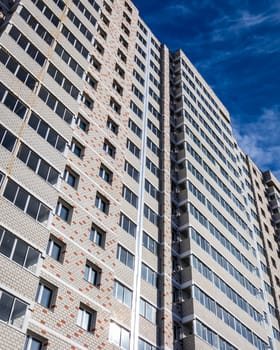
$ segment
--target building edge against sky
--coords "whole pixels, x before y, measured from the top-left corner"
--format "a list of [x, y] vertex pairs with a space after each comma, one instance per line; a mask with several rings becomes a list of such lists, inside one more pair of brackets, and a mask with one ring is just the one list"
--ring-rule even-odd
[[279, 316], [280, 278], [279, 274], [280, 184], [270, 171], [262, 172], [239, 148], [233, 136], [228, 112], [182, 51], [170, 52], [166, 46], [161, 44], [139, 16], [137, 8], [130, 1], [120, 0], [23, 0], [19, 1], [1, 0], [0, 5], [0, 111], [0, 350], [46, 350], [126, 349], [223, 350], [280, 349]]

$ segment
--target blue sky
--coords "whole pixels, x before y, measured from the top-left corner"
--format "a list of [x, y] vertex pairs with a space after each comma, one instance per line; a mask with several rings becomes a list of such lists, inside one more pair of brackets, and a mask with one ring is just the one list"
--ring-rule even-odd
[[250, 155], [262, 170], [271, 169], [280, 180], [280, 0], [274, 0], [177, 0], [133, 0], [140, 11], [141, 16], [161, 42], [165, 42], [170, 49], [182, 48], [187, 55], [230, 112], [235, 136], [243, 150]]

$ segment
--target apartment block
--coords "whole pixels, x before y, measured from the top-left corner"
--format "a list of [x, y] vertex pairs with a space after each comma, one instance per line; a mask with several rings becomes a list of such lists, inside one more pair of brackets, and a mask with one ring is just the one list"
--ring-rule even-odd
[[138, 10], [130, 0], [1, 0], [0, 5], [0, 242], [0, 350], [161, 350], [251, 350], [280, 349], [279, 311], [280, 291], [279, 261], [280, 205], [280, 184], [270, 171], [262, 172], [239, 147], [233, 135], [229, 113], [182, 50], [173, 52], [160, 42], [140, 17]]

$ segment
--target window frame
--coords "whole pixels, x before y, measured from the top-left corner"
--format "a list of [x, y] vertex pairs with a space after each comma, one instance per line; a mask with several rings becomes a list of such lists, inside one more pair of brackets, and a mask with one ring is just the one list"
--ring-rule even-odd
[[95, 202], [95, 207], [101, 211], [105, 214], [107, 215], [109, 214], [110, 202], [106, 197], [99, 192], [96, 193]]
[[[42, 279], [40, 279], [37, 290], [35, 298], [35, 301], [42, 306], [46, 308], [51, 310], [52, 309], [55, 307], [55, 302], [58, 288], [46, 281]], [[49, 293], [47, 297], [47, 301], [44, 300], [45, 296], [44, 297], [45, 291], [47, 291]]]
[[[66, 249], [66, 244], [54, 236], [52, 235], [50, 235], [47, 246], [46, 250], [46, 254], [55, 260], [61, 263], [63, 263], [65, 253]], [[55, 254], [55, 252], [54, 248], [57, 247], [59, 248], [58, 253]]]
[[93, 333], [95, 330], [94, 325], [95, 327], [96, 317], [96, 311], [92, 309], [81, 303], [77, 314], [77, 320], [76, 322], [77, 326], [90, 333]]
[[[89, 239], [95, 244], [100, 247], [104, 249], [105, 245], [106, 236], [106, 232], [97, 225], [94, 223], [92, 223], [90, 231]], [[98, 239], [96, 238], [97, 236], [98, 238]]]
[[[63, 199], [60, 197], [59, 196], [57, 203], [56, 209], [55, 210], [55, 214], [59, 217], [64, 221], [69, 224], [70, 224], [72, 219], [74, 208]], [[62, 209], [64, 212], [64, 208], [67, 210], [67, 214], [65, 218], [64, 213], [62, 217]]]
[[[80, 177], [79, 176], [69, 165], [66, 165], [63, 176], [63, 179], [67, 184], [75, 189], [77, 189], [78, 188], [79, 180]], [[70, 181], [70, 179], [73, 179], [74, 182]]]

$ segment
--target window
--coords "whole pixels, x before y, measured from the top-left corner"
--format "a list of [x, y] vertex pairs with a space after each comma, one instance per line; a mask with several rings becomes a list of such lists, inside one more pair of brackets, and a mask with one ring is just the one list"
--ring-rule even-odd
[[105, 16], [103, 12], [102, 12], [100, 16], [100, 18], [106, 26], [109, 26], [110, 22], [108, 18]]
[[44, 344], [47, 344], [47, 340], [46, 339], [44, 340], [40, 337], [36, 335], [28, 335], [26, 338], [23, 350], [44, 350], [45, 348]]
[[81, 101], [85, 106], [91, 110], [92, 110], [94, 106], [94, 102], [85, 92], [82, 94]]
[[110, 204], [108, 200], [104, 196], [97, 192], [95, 202], [95, 206], [104, 213], [108, 215], [109, 211], [109, 206]]
[[139, 83], [143, 86], [145, 85], [145, 81], [141, 76], [136, 70], [133, 70], [133, 75]]
[[60, 198], [59, 197], [58, 202], [56, 208], [56, 215], [60, 217], [63, 220], [70, 224], [73, 212], [73, 207], [71, 206], [62, 199]]
[[138, 208], [138, 198], [128, 187], [124, 186], [123, 187], [122, 195], [124, 199], [136, 208]]
[[5, 177], [5, 176], [1, 171], [0, 174], [0, 188], [1, 188], [3, 181]]
[[104, 140], [103, 149], [104, 151], [113, 158], [115, 158], [116, 150], [116, 148], [106, 139]]
[[144, 96], [140, 91], [135, 85], [132, 85], [132, 91], [137, 98], [142, 102], [143, 102], [144, 98]]
[[160, 137], [160, 131], [148, 118], [148, 124], [147, 122], [148, 127], [154, 134], [155, 135], [158, 137]]
[[57, 291], [57, 288], [47, 282], [43, 280], [40, 280], [37, 291], [35, 299], [38, 303], [47, 308], [52, 308], [55, 301], [55, 295]]
[[70, 150], [78, 157], [82, 159], [84, 155], [85, 149], [85, 147], [79, 143], [76, 139], [73, 138], [70, 146]]
[[52, 64], [50, 62], [47, 71], [47, 72], [62, 88], [76, 100], [77, 100], [79, 95], [79, 91], [62, 73]]
[[55, 260], [62, 263], [63, 261], [64, 256], [66, 248], [66, 244], [62, 242], [62, 241], [51, 235], [49, 239], [46, 251], [47, 254]]
[[146, 301], [144, 299], [140, 298], [140, 315], [144, 317], [146, 319], [155, 324], [156, 322], [156, 308]]
[[143, 232], [143, 246], [145, 247], [152, 252], [152, 253], [157, 254], [157, 242], [148, 235], [147, 233]]
[[130, 108], [141, 120], [143, 116], [143, 113], [141, 109], [132, 101], [130, 103]]
[[132, 9], [130, 5], [126, 2], [125, 3], [125, 7], [132, 15]]
[[146, 265], [147, 264], [142, 263], [141, 271], [141, 275], [142, 279], [149, 283], [150, 284], [154, 287], [156, 287], [157, 283], [157, 275], [155, 271], [154, 271]]
[[31, 195], [25, 190], [11, 179], [8, 180], [3, 196], [11, 202], [20, 209], [29, 215], [37, 221], [44, 224], [47, 224], [50, 212], [50, 209], [43, 204], [36, 198]]
[[150, 102], [148, 105], [149, 112], [150, 111], [152, 113], [155, 118], [159, 120], [160, 114], [156, 109]]
[[93, 34], [90, 31], [79, 19], [70, 9], [68, 9], [67, 14], [67, 16], [74, 24], [79, 30], [87, 39], [91, 44], [93, 38]]
[[40, 255], [39, 251], [36, 250], [24, 241], [18, 238], [13, 234], [0, 226], [0, 253], [12, 260], [18, 264], [35, 273]]
[[16, 143], [16, 138], [14, 135], [1, 125], [0, 126], [0, 144], [4, 147], [9, 151], [12, 152]]
[[51, 11], [49, 7], [44, 4], [42, 0], [32, 0], [32, 1], [37, 7], [45, 16], [48, 20], [52, 22], [53, 25], [57, 27], [59, 23], [59, 18]]
[[101, 164], [99, 172], [99, 176], [105, 181], [111, 185], [112, 183], [113, 178], [113, 174], [112, 171], [110, 171], [107, 167], [102, 164]]
[[91, 74], [87, 73], [86, 77], [85, 79], [88, 84], [95, 90], [97, 90], [98, 82]]
[[140, 59], [136, 56], [135, 55], [134, 60], [135, 62], [142, 71], [145, 72], [145, 66]]
[[94, 286], [99, 287], [100, 285], [101, 272], [100, 268], [99, 268], [90, 262], [88, 260], [85, 266], [84, 279]]
[[109, 341], [114, 344], [121, 348], [121, 349], [128, 350], [130, 349], [130, 333], [124, 328], [111, 321], [110, 325], [109, 336]]
[[140, 127], [134, 122], [130, 119], [129, 119], [128, 123], [128, 127], [140, 138], [142, 137], [142, 131]]
[[[74, 3], [80, 11], [90, 22], [94, 27], [96, 24], [96, 20], [95, 18], [88, 9], [84, 6], [80, 0], [73, 0]], [[98, 4], [94, 0], [90, 0], [89, 2], [92, 6], [96, 12], [99, 12], [100, 8]]]
[[113, 80], [113, 82], [112, 86], [115, 91], [117, 91], [118, 94], [122, 96], [123, 94], [123, 89], [119, 83], [115, 80]]
[[[139, 27], [146, 36], [147, 34], [148, 33], [146, 28], [144, 26], [140, 21], [138, 21], [138, 25]], [[139, 32], [138, 34], [140, 35]]]
[[2, 84], [0, 82], [0, 102], [1, 102], [8, 108], [22, 119], [25, 117], [27, 110], [27, 106], [12, 93]]
[[136, 229], [137, 227], [135, 223], [122, 213], [120, 215], [120, 221], [119, 223], [120, 227], [130, 234], [134, 237], [135, 237], [136, 233]]
[[152, 88], [149, 88], [149, 95], [158, 103], [160, 103], [160, 97], [154, 92]]
[[13, 57], [5, 50], [2, 48], [0, 48], [0, 61], [7, 69], [11, 71], [14, 76], [15, 76], [30, 89], [31, 89], [33, 92], [38, 81]]
[[146, 58], [146, 53], [141, 47], [141, 46], [136, 43], [136, 46], [135, 46], [137, 50], [141, 55], [145, 60]]
[[9, 32], [9, 34], [24, 51], [34, 60], [41, 66], [43, 66], [46, 60], [46, 58], [28, 39], [14, 26], [12, 26]]
[[43, 86], [41, 86], [38, 96], [46, 103], [48, 107], [56, 113], [59, 117], [63, 119], [66, 123], [71, 124], [74, 114], [67, 109], [64, 104], [63, 104], [52, 94]]
[[157, 156], [159, 155], [159, 149], [153, 141], [149, 138], [147, 138], [147, 145], [150, 150]]
[[116, 102], [114, 98], [111, 98], [110, 101], [110, 106], [116, 113], [120, 114], [121, 112], [121, 106]]
[[137, 350], [156, 350], [156, 347], [147, 342], [142, 339], [139, 339], [139, 341], [138, 345], [139, 349]]
[[129, 46], [127, 41], [126, 41], [122, 35], [120, 35], [119, 40], [122, 45], [127, 49], [128, 49], [128, 45]]
[[144, 216], [152, 223], [156, 225], [157, 225], [157, 214], [150, 208], [145, 204], [144, 205]]
[[139, 182], [139, 178], [140, 174], [138, 170], [131, 165], [131, 164], [126, 161], [125, 162], [124, 169], [137, 183]]
[[117, 135], [118, 133], [118, 126], [109, 116], [106, 123], [107, 128], [111, 130], [113, 133]]
[[42, 178], [52, 185], [56, 185], [58, 180], [59, 174], [60, 173], [51, 166], [37, 154], [30, 149], [29, 147], [22, 143], [20, 146], [17, 156], [17, 157], [33, 171]]
[[77, 325], [83, 329], [89, 332], [93, 332], [94, 330], [95, 321], [96, 317], [96, 311], [93, 310], [86, 306], [82, 304], [81, 303], [79, 310], [78, 309]]
[[69, 166], [66, 166], [63, 177], [64, 181], [66, 182], [72, 187], [76, 189], [77, 189], [79, 180], [79, 175], [72, 170]]
[[14, 326], [18, 328], [22, 328], [24, 320], [28, 305], [19, 299], [1, 289], [0, 290], [0, 321], [1, 321]]
[[74, 46], [77, 51], [87, 60], [89, 56], [89, 51], [85, 47], [70, 31], [63, 23], [62, 27], [61, 32], [70, 43], [70, 44]]
[[130, 32], [128, 28], [122, 23], [121, 26], [121, 28], [126, 35], [129, 36], [130, 34]]
[[151, 60], [150, 62], [150, 66], [154, 71], [155, 73], [159, 75], [160, 73], [160, 71], [156, 64]]
[[52, 146], [60, 152], [63, 153], [65, 149], [67, 141], [63, 138], [53, 129], [36, 114], [36, 113], [32, 112], [29, 119], [28, 124], [28, 125], [36, 131], [38, 135], [42, 137], [44, 139]]
[[99, 25], [98, 24], [97, 31], [101, 37], [105, 40], [107, 39], [107, 34], [105, 30]]
[[86, 133], [88, 133], [90, 123], [85, 118], [80, 115], [82, 114], [78, 114], [76, 121], [76, 125], [82, 130]]
[[127, 58], [125, 54], [119, 49], [118, 48], [117, 55], [125, 64], [127, 62]]
[[34, 31], [49, 45], [51, 45], [54, 39], [53, 38], [49, 33], [31, 14], [26, 8], [22, 7], [22, 8], [19, 14]]
[[115, 281], [114, 285], [114, 289], [113, 294], [114, 296], [117, 300], [131, 308], [132, 302], [132, 291], [128, 288], [124, 286], [124, 285], [117, 281]]
[[123, 13], [123, 18], [130, 24], [131, 24], [131, 20], [129, 16], [124, 12]]
[[104, 54], [104, 50], [105, 51], [103, 46], [95, 39], [94, 44], [95, 45], [93, 45], [96, 50], [102, 55]]
[[126, 145], [127, 149], [129, 149], [131, 153], [135, 155], [139, 160], [140, 156], [140, 150], [131, 140], [127, 139], [127, 143]]
[[151, 83], [152, 81], [154, 85], [159, 89], [160, 89], [160, 83], [150, 72], [150, 76], [149, 76]]
[[126, 249], [120, 245], [118, 245], [117, 254], [117, 259], [121, 261], [124, 265], [128, 266], [129, 268], [133, 270], [134, 268], [134, 255], [132, 254]]
[[124, 79], [125, 77], [125, 71], [116, 63], [115, 67], [115, 71], [119, 74], [120, 77]]
[[101, 69], [101, 63], [93, 56], [91, 56], [90, 62], [94, 68], [98, 71], [102, 70]]
[[83, 77], [84, 71], [82, 67], [78, 64], [76, 60], [74, 60], [68, 52], [58, 43], [56, 43], [55, 51], [69, 67], [81, 78]]
[[110, 15], [112, 13], [112, 9], [104, 0], [103, 2], [103, 6]]
[[145, 180], [145, 189], [151, 196], [157, 200], [158, 194], [158, 192], [156, 188], [146, 179]]
[[100, 247], [104, 248], [105, 244], [105, 231], [104, 231], [97, 226], [97, 225], [93, 223], [90, 232], [90, 237], [89, 235], [90, 240]]
[[151, 49], [151, 54], [155, 59], [158, 63], [160, 63], [160, 59], [158, 55], [155, 53], [153, 49]]

